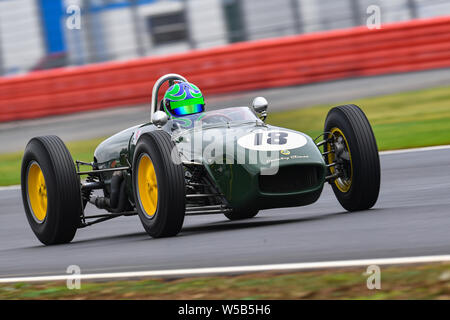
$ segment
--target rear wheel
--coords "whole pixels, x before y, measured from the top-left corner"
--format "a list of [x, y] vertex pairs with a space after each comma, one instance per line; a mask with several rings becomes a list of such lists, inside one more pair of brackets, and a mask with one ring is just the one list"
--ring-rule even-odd
[[378, 150], [375, 138], [369, 122], [362, 110], [357, 105], [345, 105], [333, 108], [329, 111], [325, 123], [325, 132], [329, 141], [324, 147], [324, 151], [327, 152], [325, 159], [328, 164], [335, 164], [330, 169], [329, 174], [335, 176], [331, 183], [334, 192], [339, 202], [346, 210], [351, 211], [364, 210], [373, 207], [378, 198], [380, 185], [380, 164]]
[[145, 134], [141, 136], [136, 146], [133, 165], [133, 187], [136, 206], [139, 216], [144, 228], [151, 237], [163, 237], [174, 236], [180, 232], [184, 221], [185, 211], [185, 190], [184, 169], [179, 158], [173, 160], [172, 157], [177, 157], [178, 153], [172, 151], [176, 146], [171, 140], [169, 134], [161, 130], [157, 130]]
[[21, 177], [22, 198], [27, 218], [34, 233], [41, 242], [47, 245], [66, 243], [70, 242], [74, 237], [81, 220], [82, 208], [80, 181], [75, 168], [72, 157], [61, 139], [55, 136], [34, 137], [26, 147], [22, 162]]
[[256, 216], [258, 214], [259, 210], [254, 209], [238, 210], [233, 209], [232, 211], [224, 214], [229, 220], [239, 220], [252, 218]]

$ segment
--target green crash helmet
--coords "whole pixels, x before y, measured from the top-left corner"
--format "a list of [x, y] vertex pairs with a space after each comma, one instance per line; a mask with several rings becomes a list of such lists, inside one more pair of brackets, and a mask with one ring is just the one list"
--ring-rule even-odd
[[164, 96], [163, 103], [164, 111], [171, 117], [181, 117], [193, 114], [200, 113], [204, 111], [205, 104], [203, 96], [199, 88], [193, 84], [186, 82], [178, 82], [169, 87]]

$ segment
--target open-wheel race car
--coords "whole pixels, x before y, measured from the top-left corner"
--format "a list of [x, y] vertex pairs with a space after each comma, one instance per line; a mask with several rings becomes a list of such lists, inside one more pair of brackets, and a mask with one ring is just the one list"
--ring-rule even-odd
[[[204, 102], [200, 90], [180, 75], [169, 74], [160, 78], [153, 87], [150, 121], [119, 132], [102, 142], [95, 151], [92, 162], [74, 161], [62, 140], [55, 136], [34, 137], [27, 145], [23, 158], [21, 173], [22, 197], [28, 221], [33, 231], [40, 241], [47, 245], [70, 242], [78, 229], [121, 216], [138, 215], [146, 232], [153, 237], [175, 236], [180, 232], [186, 215], [211, 214], [223, 214], [230, 220], [247, 219], [255, 216], [262, 209], [303, 206], [317, 201], [326, 182], [330, 184], [340, 204], [348, 211], [366, 210], [374, 206], [378, 198], [380, 183], [380, 166], [377, 145], [372, 129], [362, 110], [355, 105], [345, 105], [332, 108], [325, 119], [324, 133], [315, 140], [301, 132], [265, 124], [268, 102], [262, 97], [255, 98], [252, 107], [234, 107], [204, 112]], [[104, 214], [86, 215], [85, 209], [88, 204], [106, 210]], [[158, 92], [167, 81], [169, 86], [164, 99], [159, 101]]]

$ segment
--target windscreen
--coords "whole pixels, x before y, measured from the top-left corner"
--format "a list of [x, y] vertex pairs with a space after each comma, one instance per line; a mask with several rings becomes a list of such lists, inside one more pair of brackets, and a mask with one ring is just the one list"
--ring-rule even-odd
[[196, 125], [206, 127], [211, 125], [214, 126], [214, 125], [240, 123], [246, 122], [257, 121], [258, 119], [254, 113], [247, 107], [231, 107], [233, 108], [228, 108], [189, 115], [185, 116], [181, 118], [177, 118], [173, 120], [176, 124], [178, 128], [176, 129], [188, 129], [192, 128]]

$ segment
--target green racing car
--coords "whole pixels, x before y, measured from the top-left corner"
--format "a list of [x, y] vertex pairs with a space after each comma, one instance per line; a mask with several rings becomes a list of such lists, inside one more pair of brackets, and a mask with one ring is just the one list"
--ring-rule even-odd
[[[178, 235], [181, 230], [186, 215], [223, 214], [230, 220], [253, 218], [262, 209], [302, 206], [316, 202], [321, 194], [325, 183], [329, 183], [342, 207], [349, 211], [367, 210], [376, 204], [380, 186], [380, 165], [377, 144], [371, 127], [362, 110], [357, 105], [345, 105], [332, 108], [326, 117], [323, 134], [314, 140], [304, 133], [266, 124], [268, 102], [262, 97], [255, 98], [251, 107], [233, 107], [205, 112], [205, 101], [200, 89], [178, 74], [167, 74], [159, 79], [153, 87], [151, 113], [148, 122], [124, 130], [103, 141], [95, 151], [92, 162], [74, 161], [62, 140], [56, 136], [34, 137], [27, 145], [23, 158], [21, 172], [22, 197], [27, 218], [32, 229], [39, 240], [46, 245], [69, 243], [74, 237], [77, 229], [122, 216], [138, 215], [146, 232], [154, 238]], [[90, 215], [84, 214], [87, 204], [105, 210], [104, 214]], [[162, 100], [158, 101], [160, 88], [167, 83], [168, 87]]]

